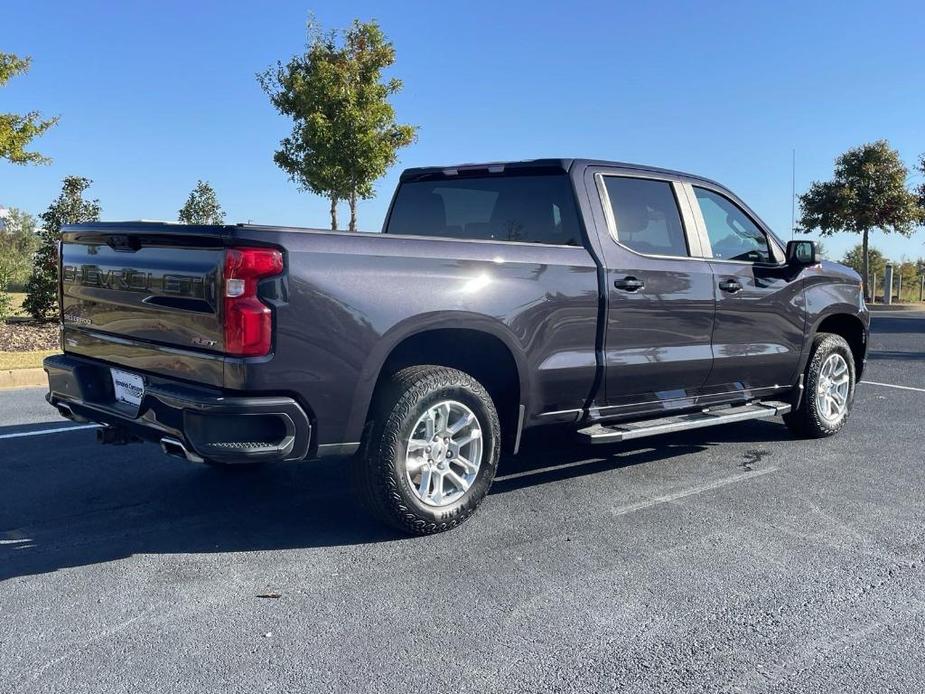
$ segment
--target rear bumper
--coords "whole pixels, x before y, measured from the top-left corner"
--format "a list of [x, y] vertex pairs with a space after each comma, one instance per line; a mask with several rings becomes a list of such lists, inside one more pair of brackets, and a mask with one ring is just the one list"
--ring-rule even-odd
[[43, 365], [49, 380], [48, 402], [66, 417], [80, 421], [90, 421], [118, 428], [135, 437], [154, 442], [179, 442], [195, 458], [225, 463], [240, 463], [302, 460], [309, 454], [312, 429], [308, 416], [298, 402], [286, 396], [239, 396], [220, 389], [188, 385], [157, 376], [144, 375], [145, 391], [140, 405], [136, 407], [115, 401], [109, 367], [106, 363], [65, 354], [45, 358]]

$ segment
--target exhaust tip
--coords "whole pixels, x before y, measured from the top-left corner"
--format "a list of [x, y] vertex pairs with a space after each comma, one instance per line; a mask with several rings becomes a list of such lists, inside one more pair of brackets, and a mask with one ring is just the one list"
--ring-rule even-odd
[[160, 444], [163, 452], [169, 456], [178, 457], [194, 463], [201, 463], [205, 462], [202, 458], [188, 450], [180, 440], [166, 437], [161, 439]]
[[75, 413], [69, 404], [62, 402], [56, 402], [54, 405], [59, 414], [63, 417], [69, 420], [80, 423], [87, 423], [89, 420]]

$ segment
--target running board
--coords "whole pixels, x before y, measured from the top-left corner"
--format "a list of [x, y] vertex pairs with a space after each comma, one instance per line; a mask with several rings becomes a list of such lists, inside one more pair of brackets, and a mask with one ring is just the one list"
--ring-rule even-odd
[[646, 420], [619, 423], [611, 425], [595, 424], [579, 430], [578, 434], [586, 443], [610, 443], [656, 435], [700, 428], [753, 419], [765, 419], [788, 413], [791, 409], [791, 403], [776, 401], [763, 401], [741, 406], [718, 408], [707, 408], [698, 412]]

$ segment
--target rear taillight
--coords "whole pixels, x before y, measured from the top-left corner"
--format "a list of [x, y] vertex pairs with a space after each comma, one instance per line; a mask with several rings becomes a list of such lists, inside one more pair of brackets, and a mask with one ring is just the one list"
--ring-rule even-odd
[[257, 296], [257, 284], [260, 279], [280, 274], [283, 270], [283, 256], [278, 250], [262, 248], [232, 248], [226, 250], [224, 272], [224, 345], [226, 353], [241, 356], [259, 356], [268, 354], [272, 346], [272, 314], [270, 308], [261, 302]]

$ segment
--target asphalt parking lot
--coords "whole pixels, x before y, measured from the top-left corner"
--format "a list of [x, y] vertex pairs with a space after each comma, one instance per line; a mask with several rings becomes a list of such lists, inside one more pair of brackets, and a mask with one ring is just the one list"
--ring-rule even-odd
[[402, 539], [366, 520], [351, 500], [345, 470], [338, 462], [270, 467], [254, 473], [227, 475], [165, 457], [155, 446], [100, 447], [92, 430], [43, 431], [70, 427], [45, 406], [40, 389], [0, 392], [0, 692], [404, 692], [565, 691], [922, 692], [925, 684], [925, 312], [875, 316], [870, 359], [849, 424], [835, 439], [794, 441], [779, 420], [732, 425], [606, 447], [584, 447], [552, 439], [533, 441], [522, 455], [502, 462], [499, 479], [477, 515], [458, 530], [430, 538]]

